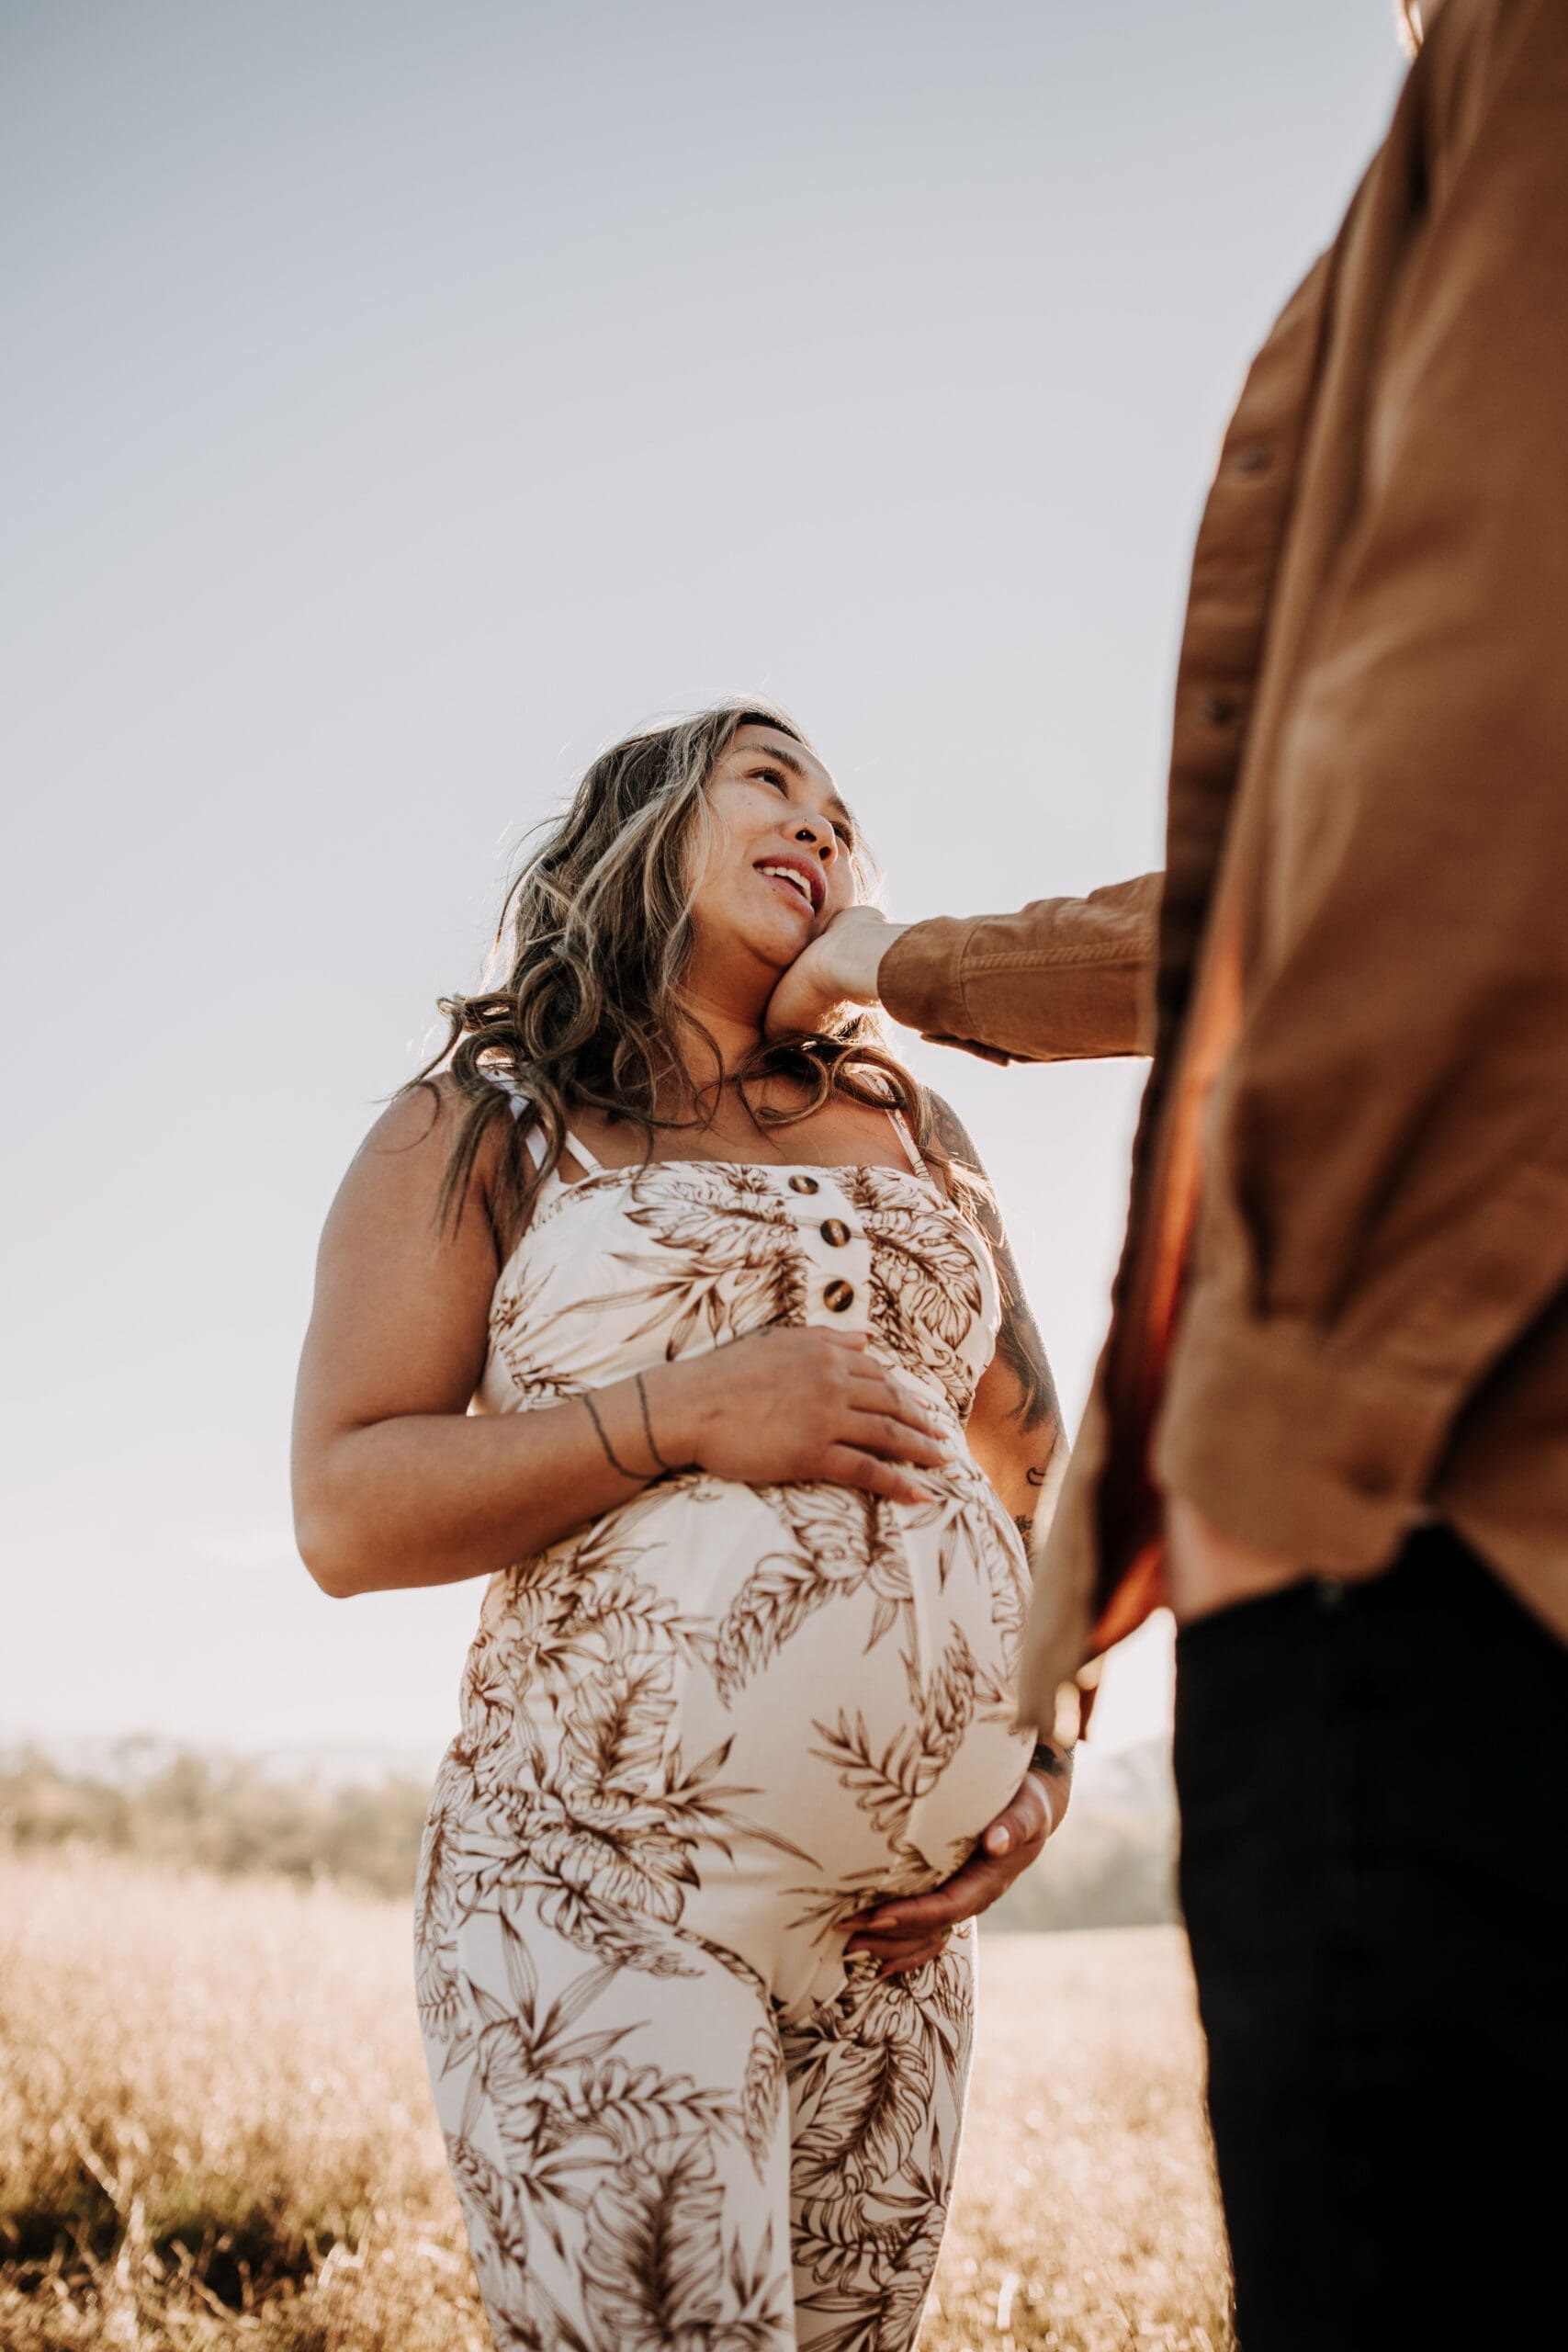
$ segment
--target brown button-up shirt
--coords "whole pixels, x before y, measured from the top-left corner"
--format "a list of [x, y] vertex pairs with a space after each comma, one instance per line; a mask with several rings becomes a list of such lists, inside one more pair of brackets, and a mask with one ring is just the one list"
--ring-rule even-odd
[[[1131, 1217], [1108, 1343], [1040, 1567], [1021, 1693], [1024, 1716], [1048, 1722], [1057, 1684], [1163, 1598], [1158, 1492], [1181, 1494], [1232, 1535], [1321, 1574], [1375, 1574], [1424, 1508], [1450, 1518], [1543, 1620], [1568, 1639], [1568, 7], [1560, 0], [1447, 0], [1337, 242], [1292, 300], [1247, 379], [1200, 529], [1178, 684], [1148, 1090], [1135, 1149]], [[1013, 1058], [1138, 1048], [1140, 896], [1150, 883], [975, 923], [915, 925], [885, 959], [884, 1001], [926, 1033]]]

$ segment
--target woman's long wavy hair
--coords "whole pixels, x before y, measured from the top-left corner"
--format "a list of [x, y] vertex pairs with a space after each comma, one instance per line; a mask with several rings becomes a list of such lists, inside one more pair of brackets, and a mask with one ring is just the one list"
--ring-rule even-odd
[[[724, 1073], [715, 1041], [682, 1008], [680, 989], [692, 948], [691, 888], [714, 821], [706, 792], [716, 766], [744, 725], [765, 725], [806, 743], [791, 721], [761, 706], [736, 702], [633, 735], [603, 752], [586, 771], [565, 814], [548, 825], [506, 895], [488, 988], [440, 1001], [449, 1034], [409, 1088], [427, 1085], [442, 1071], [459, 1105], [438, 1210], [444, 1227], [458, 1222], [482, 1139], [498, 1118], [508, 1130], [499, 1157], [497, 1209], [507, 1227], [523, 1228], [545, 1179], [561, 1159], [572, 1114], [582, 1105], [639, 1127], [649, 1158], [660, 1132], [699, 1125], [716, 1102]], [[930, 1159], [947, 1173], [947, 1158], [931, 1141], [922, 1090], [887, 1050], [872, 1014], [848, 1007], [826, 1031], [762, 1045], [731, 1078], [761, 1128], [784, 1127], [818, 1111], [831, 1095], [900, 1111]], [[793, 1108], [754, 1102], [748, 1091], [770, 1077], [794, 1080], [800, 1096]], [[854, 852], [856, 884], [869, 896], [873, 869]], [[693, 1053], [714, 1063], [710, 1082], [692, 1074]], [[534, 1130], [543, 1138], [539, 1166], [524, 1145]], [[517, 1116], [497, 1080], [527, 1105]]]

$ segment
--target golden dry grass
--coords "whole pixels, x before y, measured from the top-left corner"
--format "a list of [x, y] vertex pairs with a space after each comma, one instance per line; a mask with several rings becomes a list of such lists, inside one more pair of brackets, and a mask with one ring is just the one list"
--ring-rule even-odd
[[[331, 1889], [172, 1874], [85, 1856], [0, 1862], [0, 2326], [6, 2352], [212, 2352], [238, 2345], [273, 2352], [490, 2352], [429, 2101], [412, 2007], [405, 1907]], [[1158, 2346], [1168, 2352], [1220, 2352], [1227, 2345], [1219, 2237], [1198, 2097], [1199, 2052], [1183, 1947], [1175, 1930], [1141, 1929], [987, 1941], [984, 2031], [957, 2199], [923, 2340], [925, 2352]]]

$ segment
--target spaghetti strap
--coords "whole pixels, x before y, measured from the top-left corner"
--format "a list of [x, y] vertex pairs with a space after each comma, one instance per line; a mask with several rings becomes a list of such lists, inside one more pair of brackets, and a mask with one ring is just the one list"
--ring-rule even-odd
[[912, 1170], [939, 1198], [942, 1195], [931, 1170], [924, 1160], [901, 1113], [890, 1107], [888, 1115]]
[[530, 1100], [518, 1086], [509, 1072], [481, 1064], [479, 1074], [505, 1096], [513, 1118], [517, 1120], [531, 1109]]
[[[509, 1072], [483, 1066], [480, 1073], [505, 1095], [514, 1121], [523, 1119], [534, 1107], [530, 1098], [519, 1088]], [[603, 1172], [601, 1162], [570, 1128], [563, 1133], [563, 1145], [589, 1175]], [[525, 1135], [525, 1145], [536, 1169], [542, 1166], [545, 1154], [545, 1142], [538, 1126], [535, 1125]]]
[[604, 1172], [603, 1165], [581, 1140], [573, 1130], [569, 1128], [564, 1131], [563, 1138], [564, 1146], [577, 1160], [587, 1174], [593, 1175]]
[[[509, 1073], [487, 1067], [481, 1067], [481, 1074], [505, 1096], [513, 1120], [520, 1123], [531, 1111], [533, 1106], [529, 1097], [519, 1088]], [[524, 1146], [536, 1170], [542, 1167], [545, 1154], [544, 1138], [537, 1126], [528, 1128], [524, 1137]]]

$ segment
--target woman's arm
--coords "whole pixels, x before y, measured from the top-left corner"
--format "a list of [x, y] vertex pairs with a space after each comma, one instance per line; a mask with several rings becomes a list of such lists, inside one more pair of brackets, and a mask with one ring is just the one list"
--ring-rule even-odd
[[[293, 1456], [296, 1532], [301, 1556], [331, 1595], [444, 1583], [488, 1574], [542, 1548], [628, 1499], [657, 1476], [634, 1379], [596, 1389], [593, 1401], [618, 1469], [581, 1399], [518, 1414], [472, 1416], [468, 1409], [485, 1365], [489, 1309], [500, 1262], [490, 1194], [497, 1152], [481, 1151], [456, 1232], [438, 1229], [437, 1205], [454, 1119], [450, 1100], [440, 1091], [401, 1097], [379, 1119], [351, 1166], [327, 1219], [297, 1394]], [[908, 1388], [849, 1337], [816, 1329], [763, 1332], [643, 1375], [650, 1423], [664, 1460], [757, 1484], [825, 1478], [903, 1500], [929, 1499], [911, 1466], [942, 1459], [937, 1422]]]
[[952, 1106], [934, 1093], [927, 1096], [933, 1136], [950, 1160], [981, 1180], [976, 1213], [991, 1247], [1003, 1300], [996, 1351], [976, 1391], [966, 1432], [970, 1448], [1028, 1544], [1038, 1519], [1047, 1521], [1067, 1452], [1058, 1402], [1042, 1336], [1025, 1297], [1016, 1260], [974, 1142]]

